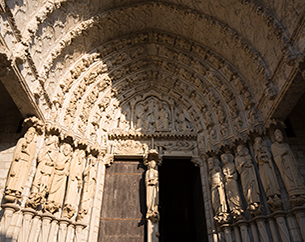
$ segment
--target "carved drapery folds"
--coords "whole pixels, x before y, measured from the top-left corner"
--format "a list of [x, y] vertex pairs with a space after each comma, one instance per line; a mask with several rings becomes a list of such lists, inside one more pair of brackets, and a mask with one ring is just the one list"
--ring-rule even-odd
[[91, 206], [93, 198], [95, 191], [97, 180], [97, 166], [96, 168], [97, 162], [97, 158], [90, 154], [88, 157], [86, 167], [84, 173], [84, 185], [80, 209], [78, 215], [78, 221], [82, 221], [84, 217], [88, 212]]
[[240, 219], [243, 212], [244, 212], [242, 208], [242, 200], [240, 194], [239, 186], [237, 180], [237, 173], [234, 162], [234, 158], [232, 154], [226, 154], [226, 153], [221, 155], [221, 159], [223, 163], [223, 169], [225, 188], [227, 200], [229, 207], [231, 213], [234, 219]]
[[34, 179], [32, 186], [32, 191], [30, 197], [29, 196], [26, 206], [36, 209], [38, 205], [44, 203], [47, 195], [49, 193], [53, 176], [55, 163], [58, 159], [59, 151], [58, 144], [59, 146], [59, 140], [58, 136], [54, 135], [50, 135], [46, 140], [43, 148], [39, 151], [37, 159], [37, 163], [38, 163]]
[[69, 176], [70, 166], [72, 155], [72, 150], [73, 152], [71, 145], [67, 143], [63, 143], [60, 148], [60, 151], [57, 159], [54, 165], [54, 171], [47, 201], [44, 206], [44, 210], [45, 210], [51, 213], [58, 211], [58, 209], [62, 208], [62, 205], [64, 197], [66, 191], [66, 187], [67, 177]]
[[227, 207], [225, 190], [224, 185], [224, 177], [221, 169], [219, 165], [219, 160], [213, 157], [209, 157], [208, 160], [209, 173], [211, 190], [211, 195], [212, 203], [215, 214], [214, 219], [219, 223], [227, 223], [229, 220], [229, 215]]
[[272, 210], [275, 211], [281, 209], [280, 189], [278, 184], [274, 169], [271, 158], [271, 154], [265, 144], [261, 137], [257, 137], [256, 136], [255, 141], [253, 146], [255, 151], [255, 159], [259, 167], [259, 172], [263, 187], [268, 200], [267, 202]]
[[25, 206], [47, 214], [52, 214], [58, 217], [62, 217], [76, 221], [82, 221], [90, 209], [92, 202], [96, 186], [97, 176], [96, 172], [98, 159], [96, 158], [101, 152], [100, 148], [90, 144], [84, 139], [78, 140], [70, 133], [65, 133], [57, 126], [47, 124], [45, 140], [42, 147], [38, 152], [37, 159], [37, 165], [31, 188], [31, 192], [26, 201]]
[[20, 199], [26, 182], [28, 177], [29, 171], [33, 161], [35, 155], [36, 149], [36, 144], [37, 136], [42, 133], [43, 126], [42, 122], [38, 119], [34, 117], [25, 120], [25, 124], [30, 126], [23, 137], [17, 142], [13, 157], [5, 188], [4, 197], [7, 202], [14, 202], [18, 199]]
[[157, 167], [159, 160], [159, 156], [157, 151], [153, 149], [151, 149], [145, 154], [144, 161], [145, 164], [148, 168], [145, 175], [146, 193], [146, 204], [147, 208], [146, 219], [150, 220], [154, 223], [155, 223], [160, 220], [159, 209], [159, 176], [158, 172]]
[[260, 212], [260, 193], [256, 175], [255, 169], [253, 164], [251, 155], [249, 154], [249, 150], [243, 145], [238, 145], [237, 150], [237, 155], [235, 159], [236, 170], [237, 170], [240, 175], [241, 179], [242, 189], [243, 187], [243, 193], [247, 203], [249, 212], [255, 214], [259, 214]]
[[[83, 184], [83, 167], [86, 162], [86, 153], [84, 149], [78, 149], [74, 152], [74, 156], [72, 159], [70, 169], [69, 177], [66, 196], [63, 215], [65, 217], [72, 218], [76, 211], [77, 211], [81, 189]], [[84, 176], [86, 177], [86, 172], [84, 172]]]
[[302, 206], [305, 202], [305, 189], [298, 166], [297, 162], [289, 145], [284, 142], [282, 131], [277, 128], [274, 133], [275, 142], [271, 146], [271, 150], [276, 164], [279, 170], [285, 186], [289, 195], [290, 200], [288, 201], [294, 206]]

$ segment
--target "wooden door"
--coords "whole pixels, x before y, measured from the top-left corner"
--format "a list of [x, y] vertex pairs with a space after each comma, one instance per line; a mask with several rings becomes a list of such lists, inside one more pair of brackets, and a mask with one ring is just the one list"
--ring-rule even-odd
[[101, 215], [99, 237], [99, 242], [141, 242], [145, 241], [145, 236], [146, 232], [145, 225], [146, 204], [145, 199], [145, 172], [146, 168], [141, 161], [133, 160], [135, 161], [126, 161], [122, 160], [120, 161], [116, 161], [106, 170], [104, 194]]

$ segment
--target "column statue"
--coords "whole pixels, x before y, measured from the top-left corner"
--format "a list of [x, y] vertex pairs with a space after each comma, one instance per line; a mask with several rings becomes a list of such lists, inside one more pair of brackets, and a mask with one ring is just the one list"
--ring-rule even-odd
[[296, 159], [295, 158], [291, 149], [288, 144], [283, 142], [283, 136], [282, 132], [277, 128], [274, 133], [275, 141], [271, 146], [271, 150], [276, 164], [278, 167], [285, 186], [288, 192], [292, 206], [302, 206], [305, 202], [305, 189]]
[[8, 176], [5, 191], [4, 197], [7, 202], [14, 202], [15, 200], [20, 198], [24, 188], [24, 186], [28, 177], [29, 171], [36, 152], [36, 143], [35, 136], [37, 133], [35, 127], [30, 127], [25, 134], [23, 138], [20, 138], [16, 145], [10, 170]]
[[247, 148], [243, 145], [239, 145], [237, 148], [237, 156], [235, 159], [236, 170], [237, 170], [241, 177], [241, 182], [245, 198], [248, 205], [247, 209], [248, 209], [250, 213], [255, 214], [255, 215], [260, 214], [260, 205], [259, 207], [260, 199], [260, 193], [254, 166], [252, 162], [252, 159]]
[[88, 163], [86, 168], [84, 172], [84, 185], [82, 197], [81, 202], [81, 206], [78, 215], [78, 221], [81, 221], [84, 217], [89, 211], [95, 192], [97, 180], [97, 167], [96, 169], [97, 159], [91, 153], [88, 157], [87, 162]]
[[60, 152], [58, 156], [58, 158], [54, 165], [54, 172], [51, 179], [52, 180], [49, 193], [48, 199], [45, 205], [44, 210], [46, 210], [50, 212], [50, 213], [54, 213], [59, 210], [58, 209], [62, 208], [62, 205], [65, 193], [66, 187], [67, 178], [69, 174], [70, 164], [72, 153], [72, 146], [67, 143], [63, 143], [60, 148]]
[[54, 165], [58, 158], [59, 152], [58, 144], [59, 140], [58, 136], [52, 135], [47, 138], [45, 142], [45, 146], [39, 151], [37, 161], [38, 164], [33, 182], [31, 194], [26, 204], [27, 207], [31, 207], [35, 209], [37, 208], [37, 206], [44, 203], [47, 195], [49, 192], [51, 184], [51, 177], [54, 171]]
[[82, 176], [83, 166], [86, 160], [86, 154], [85, 150], [81, 149], [77, 149], [75, 153], [76, 154], [73, 158], [71, 162], [70, 171], [66, 196], [65, 203], [63, 211], [64, 211], [63, 216], [65, 217], [72, 218], [75, 213], [77, 209], [82, 186], [83, 184]]
[[144, 163], [148, 168], [145, 175], [146, 195], [146, 202], [147, 210], [146, 214], [147, 224], [147, 242], [159, 242], [159, 227], [158, 229], [160, 217], [159, 212], [159, 179], [158, 175], [157, 165], [159, 161], [159, 156], [157, 150], [151, 148], [144, 156]]
[[220, 168], [219, 164], [219, 160], [212, 157], [211, 156], [208, 160], [209, 173], [211, 190], [212, 204], [215, 214], [214, 219], [219, 223], [223, 223], [228, 222], [229, 219], [227, 211], [226, 197], [224, 187], [224, 179], [221, 168]]
[[243, 212], [244, 212], [242, 208], [242, 202], [239, 188], [237, 180], [237, 173], [236, 171], [234, 161], [233, 163], [234, 158], [232, 154], [221, 154], [221, 159], [223, 163], [223, 173], [225, 177], [224, 181], [225, 183], [225, 189], [228, 203], [230, 211], [234, 219], [240, 219]]
[[259, 172], [263, 187], [268, 200], [267, 202], [270, 207], [273, 211], [280, 210], [281, 208], [280, 190], [279, 187], [275, 173], [271, 158], [271, 155], [269, 151], [261, 137], [256, 137], [255, 141], [253, 146], [255, 151], [255, 159], [259, 167]]
[[159, 191], [158, 176], [158, 172], [156, 169], [156, 165], [157, 165], [155, 160], [151, 160], [148, 165], [149, 169], [147, 170], [145, 178], [146, 188], [146, 194], [147, 194], [146, 198], [147, 208], [146, 218], [154, 221], [158, 221], [159, 219], [158, 204], [159, 206], [158, 195]]

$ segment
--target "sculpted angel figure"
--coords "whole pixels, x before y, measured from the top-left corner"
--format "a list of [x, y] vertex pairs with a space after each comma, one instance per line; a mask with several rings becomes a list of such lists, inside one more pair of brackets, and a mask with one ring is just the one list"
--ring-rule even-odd
[[64, 198], [66, 187], [67, 178], [69, 174], [70, 165], [72, 153], [72, 146], [67, 143], [63, 143], [60, 148], [60, 152], [56, 161], [54, 165], [54, 172], [52, 176], [52, 181], [50, 189], [47, 203], [45, 205], [44, 209], [52, 213], [56, 212], [58, 209], [62, 207], [63, 200]]
[[268, 201], [267, 202], [272, 210], [276, 210], [281, 209], [280, 189], [278, 184], [274, 169], [271, 158], [271, 155], [261, 137], [257, 137], [253, 146], [255, 151], [255, 159], [257, 163], [259, 166], [259, 172], [263, 187], [265, 192], [268, 199]]
[[300, 172], [298, 166], [297, 162], [293, 154], [293, 153], [288, 144], [283, 142], [283, 136], [282, 132], [277, 128], [274, 133], [275, 141], [271, 146], [271, 150], [275, 161], [278, 167], [285, 186], [288, 192], [290, 199], [291, 204], [294, 206], [302, 206], [305, 202], [305, 189]]
[[248, 150], [245, 146], [241, 145], [240, 144], [237, 148], [237, 156], [235, 159], [236, 170], [237, 170], [241, 177], [241, 182], [243, 190], [243, 193], [247, 202], [248, 206], [248, 210], [253, 214], [259, 214], [260, 212], [260, 205], [259, 207], [260, 199], [260, 195], [259, 188], [255, 171], [254, 164], [253, 166], [251, 155], [250, 155]]
[[36, 142], [34, 138], [37, 133], [35, 127], [30, 127], [25, 134], [23, 138], [20, 138], [16, 145], [10, 170], [9, 172], [5, 189], [5, 198], [7, 202], [14, 202], [16, 198], [20, 198], [24, 188], [24, 186], [28, 177], [29, 172], [36, 150]]
[[211, 157], [209, 158], [208, 159], [208, 164], [210, 181], [211, 191], [212, 203], [215, 214], [214, 218], [217, 222], [222, 223], [227, 221], [228, 219], [229, 214], [227, 212], [227, 208], [225, 191], [224, 186], [224, 179], [221, 168], [220, 168], [219, 164], [219, 160], [212, 157]]
[[156, 165], [157, 165], [156, 161], [152, 159], [148, 164], [149, 168], [146, 172], [145, 178], [146, 190], [146, 195], [147, 211], [146, 218], [155, 222], [159, 221], [159, 213], [158, 209], [159, 203], [159, 194], [158, 196], [159, 191], [158, 170], [157, 172]]
[[237, 180], [237, 173], [236, 171], [234, 161], [233, 163], [234, 158], [232, 154], [221, 154], [221, 159], [223, 163], [223, 173], [225, 177], [224, 181], [225, 183], [225, 189], [229, 208], [233, 216], [233, 218], [237, 219], [241, 218], [242, 213], [244, 212], [242, 209], [242, 202], [239, 188]]
[[51, 177], [54, 171], [54, 165], [58, 157], [59, 151], [58, 144], [59, 140], [58, 136], [53, 135], [48, 137], [45, 142], [45, 146], [39, 151], [37, 161], [38, 165], [36, 171], [35, 176], [32, 187], [32, 191], [30, 196], [27, 202], [27, 206], [29, 206], [36, 209], [38, 205], [44, 202], [46, 196], [49, 191], [51, 184]]

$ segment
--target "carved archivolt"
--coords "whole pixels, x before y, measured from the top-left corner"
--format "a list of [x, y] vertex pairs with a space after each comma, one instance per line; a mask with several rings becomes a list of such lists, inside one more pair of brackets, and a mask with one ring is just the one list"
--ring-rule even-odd
[[[93, 130], [97, 130], [103, 113], [112, 99], [117, 95], [118, 100], [128, 100], [133, 98], [133, 94], [152, 88], [156, 90], [161, 89], [164, 94], [168, 93], [174, 98], [180, 100], [184, 106], [191, 107], [184, 111], [184, 116], [190, 116], [194, 124], [192, 128], [196, 127], [198, 133], [208, 128], [207, 142], [213, 143], [250, 125], [259, 123], [255, 105], [255, 101], [245, 81], [223, 60], [200, 46], [187, 44], [186, 40], [165, 34], [157, 34], [153, 32], [148, 34], [142, 34], [131, 37], [129, 42], [125, 39], [120, 42], [111, 43], [102, 50], [110, 52], [118, 48], [123, 48], [125, 42], [147, 43], [148, 46], [136, 46], [125, 51], [115, 52], [111, 55], [103, 52], [98, 53], [94, 52], [76, 63], [62, 84], [58, 93], [54, 95], [52, 111], [49, 115], [55, 120], [64, 117], [63, 122], [89, 137], [94, 140], [101, 139], [105, 134], [94, 134]], [[117, 103], [106, 112], [116, 112], [117, 117], [113, 117], [108, 113], [105, 118], [107, 123], [117, 122], [110, 125], [113, 129], [124, 123], [126, 127], [121, 129], [127, 130], [129, 110], [117, 109], [123, 103]], [[190, 54], [174, 48], [194, 48], [194, 53]], [[153, 54], [161, 57], [146, 58], [141, 59], [151, 51], [157, 51]], [[161, 71], [141, 71], [148, 66], [159, 69]], [[184, 95], [194, 100], [194, 104], [189, 104]], [[177, 47], [164, 46], [164, 43], [174, 43]], [[163, 114], [171, 118], [172, 112], [167, 111]], [[152, 40], [157, 40], [161, 43], [148, 43]], [[168, 53], [174, 61], [168, 62]], [[111, 92], [107, 91], [107, 86], [112, 88]], [[164, 121], [163, 126], [171, 125]], [[173, 77], [170, 73], [174, 73], [178, 78]], [[162, 85], [155, 85], [157, 80]], [[192, 83], [191, 87], [185, 80]], [[207, 59], [203, 62], [199, 59]], [[132, 120], [133, 125], [137, 122]], [[58, 112], [62, 113], [58, 117]]]

